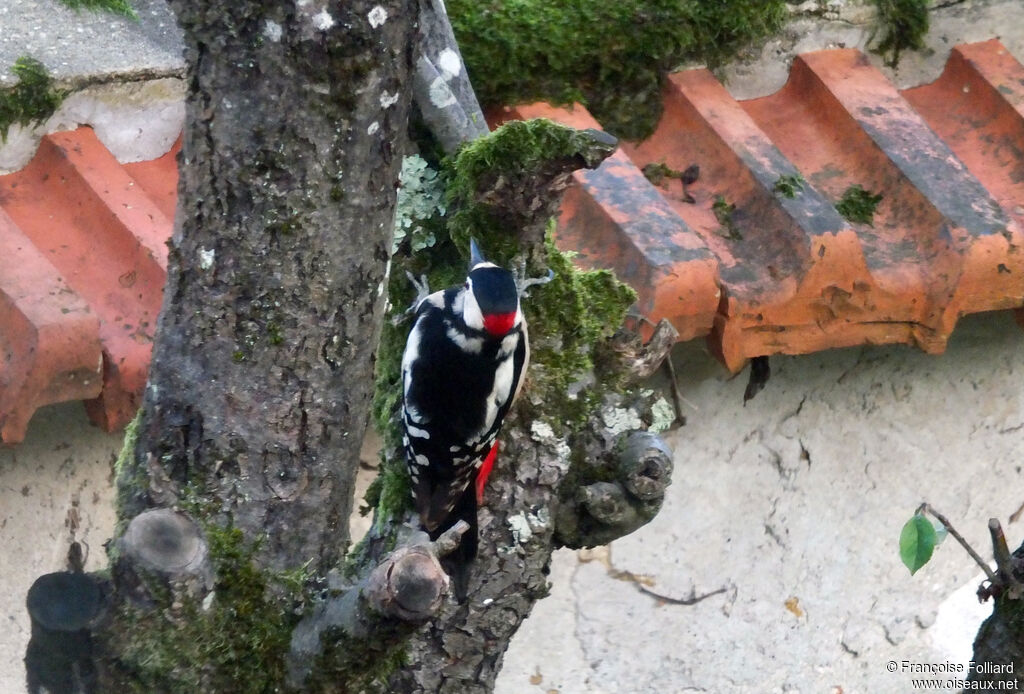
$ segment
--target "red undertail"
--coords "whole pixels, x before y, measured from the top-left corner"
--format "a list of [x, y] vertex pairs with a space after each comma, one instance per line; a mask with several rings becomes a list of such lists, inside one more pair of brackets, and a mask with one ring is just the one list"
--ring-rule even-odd
[[478, 504], [482, 503], [485, 484], [493, 468], [498, 450], [498, 443], [496, 440], [480, 467], [476, 480], [476, 486], [477, 500]]

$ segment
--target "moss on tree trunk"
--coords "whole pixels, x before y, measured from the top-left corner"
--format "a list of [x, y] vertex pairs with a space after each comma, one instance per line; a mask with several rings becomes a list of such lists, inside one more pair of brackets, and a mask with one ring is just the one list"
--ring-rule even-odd
[[[412, 66], [415, 3], [404, 0], [295, 5], [272, 2], [171, 2], [185, 35], [189, 82], [176, 226], [170, 246], [168, 280], [135, 446], [118, 468], [120, 528], [150, 508], [176, 508], [196, 522], [208, 549], [216, 580], [204, 594], [145, 581], [130, 595], [118, 591], [103, 645], [109, 689], [180, 692], [279, 691], [293, 627], [345, 553], [358, 453], [369, 410], [374, 351], [382, 315], [396, 181], [404, 146], [410, 98], [405, 87]], [[122, 579], [126, 556], [114, 552], [114, 589], [127, 588]]]
[[[406, 143], [410, 70], [415, 58], [414, 20], [445, 22], [440, 3], [374, 2], [283, 5], [267, 2], [174, 2], [186, 38], [189, 87], [176, 229], [171, 244], [167, 285], [143, 407], [117, 465], [119, 533], [110, 547], [111, 570], [98, 578], [109, 598], [104, 619], [88, 632], [96, 640], [100, 692], [490, 691], [510, 638], [548, 588], [547, 569], [553, 548], [606, 542], [647, 522], [659, 508], [672, 464], [662, 444], [632, 436], [656, 421], [657, 394], [635, 386], [636, 363], [654, 364], [672, 342], [661, 340], [653, 360], [635, 340], [611, 340], [635, 295], [607, 272], [581, 272], [550, 242], [551, 218], [575, 168], [596, 166], [615, 149], [615, 139], [599, 132], [579, 132], [547, 122], [514, 123], [470, 143], [444, 165], [447, 216], [434, 220], [437, 242], [425, 253], [396, 255], [391, 266], [392, 320], [406, 303], [404, 270], [430, 271], [435, 285], [462, 282], [466, 239], [474, 234], [495, 260], [539, 275], [550, 268], [555, 278], [525, 301], [535, 354], [526, 389], [503, 435], [502, 453], [480, 515], [482, 535], [467, 606], [449, 599], [438, 557], [457, 544], [457, 532], [432, 541], [409, 525], [405, 462], [395, 455], [392, 414], [397, 403], [397, 358], [407, 327], [389, 319], [376, 367], [377, 411], [389, 445], [373, 499], [377, 515], [372, 531], [356, 552], [347, 552], [353, 481], [370, 402], [378, 334], [385, 317], [395, 185]], [[472, 139], [453, 126], [448, 144]]]

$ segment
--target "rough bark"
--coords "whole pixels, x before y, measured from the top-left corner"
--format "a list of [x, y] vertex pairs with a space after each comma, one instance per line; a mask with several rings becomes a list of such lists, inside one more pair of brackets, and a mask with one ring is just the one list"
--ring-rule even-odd
[[442, 0], [422, 0], [420, 14], [420, 37], [413, 82], [415, 102], [426, 124], [445, 152], [452, 155], [461, 144], [488, 133], [488, 127], [471, 85]]
[[[393, 692], [491, 692], [510, 640], [537, 600], [548, 594], [547, 574], [552, 551], [560, 546], [588, 546], [620, 537], [650, 520], [659, 508], [671, 471], [671, 456], [658, 437], [642, 432], [651, 422], [655, 394], [625, 387], [624, 394], [608, 390], [571, 426], [568, 411], [558, 412], [552, 401], [569, 402], [604, 390], [596, 382], [606, 375], [626, 383], [649, 372], [671, 344], [671, 328], [663, 328], [649, 351], [632, 339], [607, 348], [612, 353], [601, 375], [572, 373], [577, 382], [551, 386], [568, 350], [594, 350], [596, 345], [566, 345], [563, 333], [551, 330], [550, 322], [572, 322], [579, 319], [548, 298], [551, 315], [543, 328], [531, 323], [531, 341], [535, 349], [526, 392], [502, 430], [500, 452], [479, 512], [480, 547], [469, 582], [468, 600], [462, 604], [448, 598], [437, 615], [406, 642], [406, 665], [393, 671], [385, 690]], [[523, 125], [507, 137], [514, 153], [507, 159], [482, 155], [480, 159], [502, 163], [481, 172], [448, 224], [451, 232], [479, 234], [482, 224], [495, 223], [512, 238], [520, 256], [535, 264], [551, 259], [545, 246], [545, 231], [575, 168], [596, 166], [615, 149], [614, 139], [596, 130], [560, 140], [561, 135], [542, 127]], [[571, 281], [562, 266], [551, 285], [530, 290], [537, 295], [523, 300], [528, 305]], [[526, 144], [534, 138], [543, 144], [558, 138], [562, 144], [536, 156]], [[387, 532], [377, 532], [380, 516], [369, 545], [381, 544]]]
[[[586, 419], [559, 433], [534, 412], [545, 409], [537, 399], [524, 398], [504, 437], [503, 458], [481, 511], [481, 549], [466, 605], [446, 596], [448, 581], [436, 559], [455, 547], [461, 527], [434, 543], [402, 526], [406, 518], [381, 516], [361, 551], [346, 556], [355, 469], [368, 411], [375, 347], [383, 316], [395, 189], [406, 133], [416, 40], [424, 53], [455, 45], [439, 2], [403, 0], [281, 4], [262, 1], [193, 3], [171, 0], [185, 34], [189, 84], [176, 228], [170, 244], [168, 279], [147, 388], [135, 435], [118, 465], [119, 533], [111, 547], [112, 583], [72, 571], [40, 584], [73, 600], [76, 591], [97, 592], [95, 608], [50, 641], [59, 647], [28, 654], [61, 660], [57, 671], [80, 678], [82, 691], [363, 691], [382, 684], [397, 692], [490, 692], [510, 638], [547, 589], [547, 568], [553, 548], [601, 543], [639, 527], [657, 512], [671, 471], [670, 456], [657, 438], [637, 432], [653, 421], [651, 393], [603, 391]], [[597, 165], [614, 149], [615, 139], [596, 131], [582, 135], [540, 126], [518, 131], [535, 149], [526, 168], [488, 163], [461, 206], [486, 206], [484, 217], [464, 216], [456, 226], [465, 234], [482, 220], [501, 220], [524, 259], [536, 264], [545, 258], [545, 231], [574, 168]], [[449, 149], [480, 134], [479, 111], [467, 82], [449, 79], [459, 96], [431, 127]], [[618, 373], [626, 379], [648, 369], [669, 339], [650, 348], [620, 350]], [[540, 332], [538, 369], [550, 380], [566, 338]], [[425, 61], [452, 72], [450, 58]], [[424, 25], [418, 40], [412, 31], [417, 15]], [[594, 374], [572, 373], [592, 385]], [[564, 264], [562, 281], [574, 281]]]
[[[404, 141], [409, 98], [402, 86], [411, 71], [411, 1], [283, 5], [273, 2], [172, 2], [185, 34], [189, 84], [176, 227], [171, 244], [168, 278], [132, 472], [169, 479], [180, 499], [187, 487], [214, 502], [223, 516], [250, 537], [267, 536], [260, 553], [269, 567], [292, 568], [312, 560], [318, 570], [334, 565], [345, 548], [357, 454], [368, 410], [374, 346], [380, 321], [396, 178]], [[122, 512], [130, 517], [153, 505], [169, 505], [144, 491], [127, 498]]]
[[[586, 480], [589, 464], [571, 462], [572, 452], [600, 460], [614, 456], [618, 435], [607, 438], [609, 429], [598, 417], [585, 432], [565, 438], [520, 422], [513, 423], [502, 436], [502, 467], [491, 477], [480, 514], [480, 550], [470, 581], [469, 600], [462, 605], [447, 599], [438, 615], [409, 639], [406, 649], [408, 665], [394, 672], [387, 691], [417, 693], [491, 693], [511, 638], [529, 615], [535, 602], [549, 595], [548, 573], [552, 552], [572, 537], [571, 546], [591, 546], [620, 537], [649, 521], [660, 506], [671, 466], [647, 478], [661, 489], [647, 498], [647, 516], [639, 521], [631, 503], [620, 504], [619, 511], [603, 518], [574, 502], [576, 491], [597, 484]], [[602, 484], [622, 492], [624, 479]]]
[[997, 682], [1002, 684], [992, 686], [1011, 687], [1014, 692], [1024, 690], [1024, 601], [1020, 591], [1024, 584], [1024, 543], [1008, 557], [1002, 531], [998, 528], [998, 535], [993, 531], [994, 552], [997, 562], [997, 582], [979, 588], [979, 598], [993, 597], [993, 612], [981, 625], [974, 641], [973, 663], [976, 667], [967, 675], [971, 682]]
[[[406, 138], [417, 4], [412, 0], [282, 3], [254, 0], [239, 2], [171, 2], [185, 35], [189, 85], [175, 229], [170, 245], [167, 285], [134, 449], [118, 469], [120, 527], [126, 529], [113, 545], [116, 627], [103, 635], [104, 687], [130, 690], [158, 685], [169, 691], [184, 691], [190, 681], [204, 691], [220, 691], [231, 676], [210, 663], [173, 666], [162, 681], [150, 655], [144, 664], [122, 657], [143, 638], [202, 640], [200, 624], [231, 624], [216, 615], [237, 610], [277, 639], [280, 626], [257, 624], [253, 611], [275, 612], [272, 593], [297, 602], [304, 597], [288, 594], [282, 572], [300, 570], [311, 586], [338, 565], [346, 550], [359, 448], [367, 420], [376, 342], [382, 318], [396, 183]], [[407, 558], [402, 564], [422, 579], [423, 565]], [[385, 611], [369, 621], [402, 621]], [[413, 600], [423, 585], [411, 581]], [[287, 629], [290, 614], [276, 614]]]

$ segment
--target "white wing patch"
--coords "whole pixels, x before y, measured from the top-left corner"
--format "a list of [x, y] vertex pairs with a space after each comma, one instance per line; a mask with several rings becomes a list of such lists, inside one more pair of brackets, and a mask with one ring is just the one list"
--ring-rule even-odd
[[423, 298], [415, 306], [414, 311], [417, 312], [422, 308], [424, 302], [428, 303], [436, 308], [440, 309], [444, 307], [444, 291], [442, 290], [430, 294]]
[[449, 339], [465, 352], [472, 354], [479, 354], [483, 348], [483, 338], [467, 336], [449, 323], [446, 322], [446, 334]]
[[502, 360], [496, 370], [492, 392], [488, 400], [488, 413], [487, 430], [493, 423], [497, 409], [508, 401], [510, 394], [514, 371], [514, 360], [510, 357]]
[[[404, 403], [404, 407], [406, 415], [406, 419], [405, 423], [407, 428], [416, 424], [420, 425], [429, 423], [428, 418], [411, 402], [407, 398]], [[429, 436], [425, 436], [424, 438], [429, 438]]]
[[415, 426], [410, 422], [406, 422], [405, 428], [408, 435], [417, 438], [426, 440], [430, 439], [430, 434], [427, 430]]
[[403, 385], [403, 394], [408, 397], [410, 382], [409, 373], [411, 366], [419, 357], [419, 350], [421, 338], [421, 333], [419, 319], [408, 336], [402, 359], [401, 366]]

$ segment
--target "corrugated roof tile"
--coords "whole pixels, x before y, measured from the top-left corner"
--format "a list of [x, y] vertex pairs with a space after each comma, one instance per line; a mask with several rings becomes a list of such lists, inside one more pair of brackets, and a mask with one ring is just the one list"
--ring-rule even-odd
[[[581, 190], [568, 196], [557, 238], [565, 248], [586, 247], [585, 264], [612, 267], [641, 293], [643, 310], [653, 319], [669, 316], [685, 338], [707, 334], [710, 348], [730, 370], [739, 371], [750, 357], [780, 353], [795, 354], [858, 344], [909, 343], [933, 353], [941, 352], [960, 315], [1024, 305], [1024, 264], [1021, 221], [1024, 214], [1024, 136], [1022, 67], [997, 40], [956, 47], [942, 78], [933, 84], [899, 92], [858, 50], [840, 49], [798, 55], [785, 86], [773, 95], [737, 102], [707, 69], [686, 70], [670, 76], [664, 92], [664, 114], [653, 136], [640, 143], [623, 143], [620, 153], [595, 171], [576, 174]], [[712, 322], [684, 320], [683, 292], [652, 294], [650, 283], [656, 271], [677, 276], [681, 287], [698, 276], [714, 278], [720, 297]], [[654, 163], [679, 171], [698, 164], [700, 177], [683, 191], [675, 179], [654, 187], [637, 185], [638, 171]], [[869, 222], [844, 219], [837, 207], [851, 186], [882, 196]], [[673, 211], [678, 222], [652, 239], [648, 209]], [[678, 259], [671, 270], [660, 259], [683, 247], [711, 262], [696, 273], [691, 259]], [[570, 125], [582, 119], [578, 105], [571, 115], [558, 108], [544, 112]], [[633, 262], [622, 250], [640, 244], [647, 249], [644, 262]], [[779, 185], [795, 175], [798, 189], [788, 198]], [[539, 112], [535, 106], [507, 110], [521, 118]], [[664, 202], [645, 202], [654, 188]], [[628, 191], [644, 203], [623, 203]]]
[[[706, 69], [688, 70], [671, 75], [664, 92], [664, 115], [653, 136], [641, 143], [626, 143], [596, 170], [578, 170], [563, 202], [556, 240], [588, 266], [612, 268], [639, 292], [638, 308], [651, 320], [671, 319], [683, 339], [705, 336], [725, 366], [736, 372], [750, 357], [870, 343], [911, 343], [931, 352], [941, 352], [958, 318], [967, 313], [1014, 307], [1024, 321], [1024, 67], [996, 40], [955, 47], [941, 77], [935, 83], [899, 91], [856, 50], [827, 50], [796, 57], [787, 84], [773, 95], [738, 102]], [[19, 442], [35, 409], [49, 403], [83, 398], [92, 419], [109, 430], [123, 425], [136, 411], [144, 384], [166, 271], [167, 249], [176, 202], [178, 146], [159, 159], [120, 166], [88, 128], [45, 136], [33, 161], [21, 171], [0, 178], [0, 440]], [[584, 109], [535, 104], [503, 109], [494, 121], [545, 116], [580, 128], [601, 127]], [[882, 196], [872, 214], [851, 222], [839, 213], [841, 199], [853, 185]], [[672, 177], [654, 185], [640, 171], [650, 163], [681, 171], [699, 165], [697, 179], [685, 187]]]

